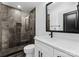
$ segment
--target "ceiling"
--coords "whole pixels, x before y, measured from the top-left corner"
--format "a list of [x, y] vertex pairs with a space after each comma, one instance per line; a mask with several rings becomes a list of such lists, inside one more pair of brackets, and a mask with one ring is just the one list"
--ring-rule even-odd
[[[14, 7], [15, 8], [17, 8], [23, 10], [23, 11], [28, 13], [35, 7], [41, 3], [43, 2], [2, 2], [3, 4]], [[16, 7], [18, 6], [19, 4], [21, 8]]]

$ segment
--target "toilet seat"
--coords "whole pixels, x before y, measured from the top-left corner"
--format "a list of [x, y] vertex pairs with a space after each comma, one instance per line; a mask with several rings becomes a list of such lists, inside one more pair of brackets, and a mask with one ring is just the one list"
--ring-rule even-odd
[[24, 47], [24, 52], [26, 55], [30, 54], [34, 54], [35, 49], [35, 45], [34, 44], [30, 44]]

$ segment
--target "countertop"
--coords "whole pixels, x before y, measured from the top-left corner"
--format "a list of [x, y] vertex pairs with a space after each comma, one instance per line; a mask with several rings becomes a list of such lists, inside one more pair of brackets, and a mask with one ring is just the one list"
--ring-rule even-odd
[[75, 57], [79, 57], [79, 41], [72, 40], [64, 39], [55, 38], [51, 38], [47, 36], [35, 36], [35, 38], [33, 39], [38, 40], [42, 42], [51, 46], [52, 47], [60, 50], [63, 51], [63, 52]]

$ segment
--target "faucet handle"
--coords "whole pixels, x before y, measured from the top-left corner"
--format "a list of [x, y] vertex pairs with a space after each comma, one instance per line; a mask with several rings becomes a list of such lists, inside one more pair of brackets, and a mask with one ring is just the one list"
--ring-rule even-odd
[[52, 39], [53, 35], [51, 31], [49, 35], [49, 37], [50, 35]]
[[51, 34], [50, 32], [49, 37]]

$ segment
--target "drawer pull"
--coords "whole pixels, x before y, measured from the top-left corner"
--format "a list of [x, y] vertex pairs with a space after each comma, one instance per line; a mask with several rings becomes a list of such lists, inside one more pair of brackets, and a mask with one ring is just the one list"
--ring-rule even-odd
[[62, 56], [58, 56], [56, 57], [60, 57]]
[[38, 57], [42, 57], [40, 55], [40, 50], [38, 53]]
[[41, 51], [41, 57], [43, 57], [43, 53]]

